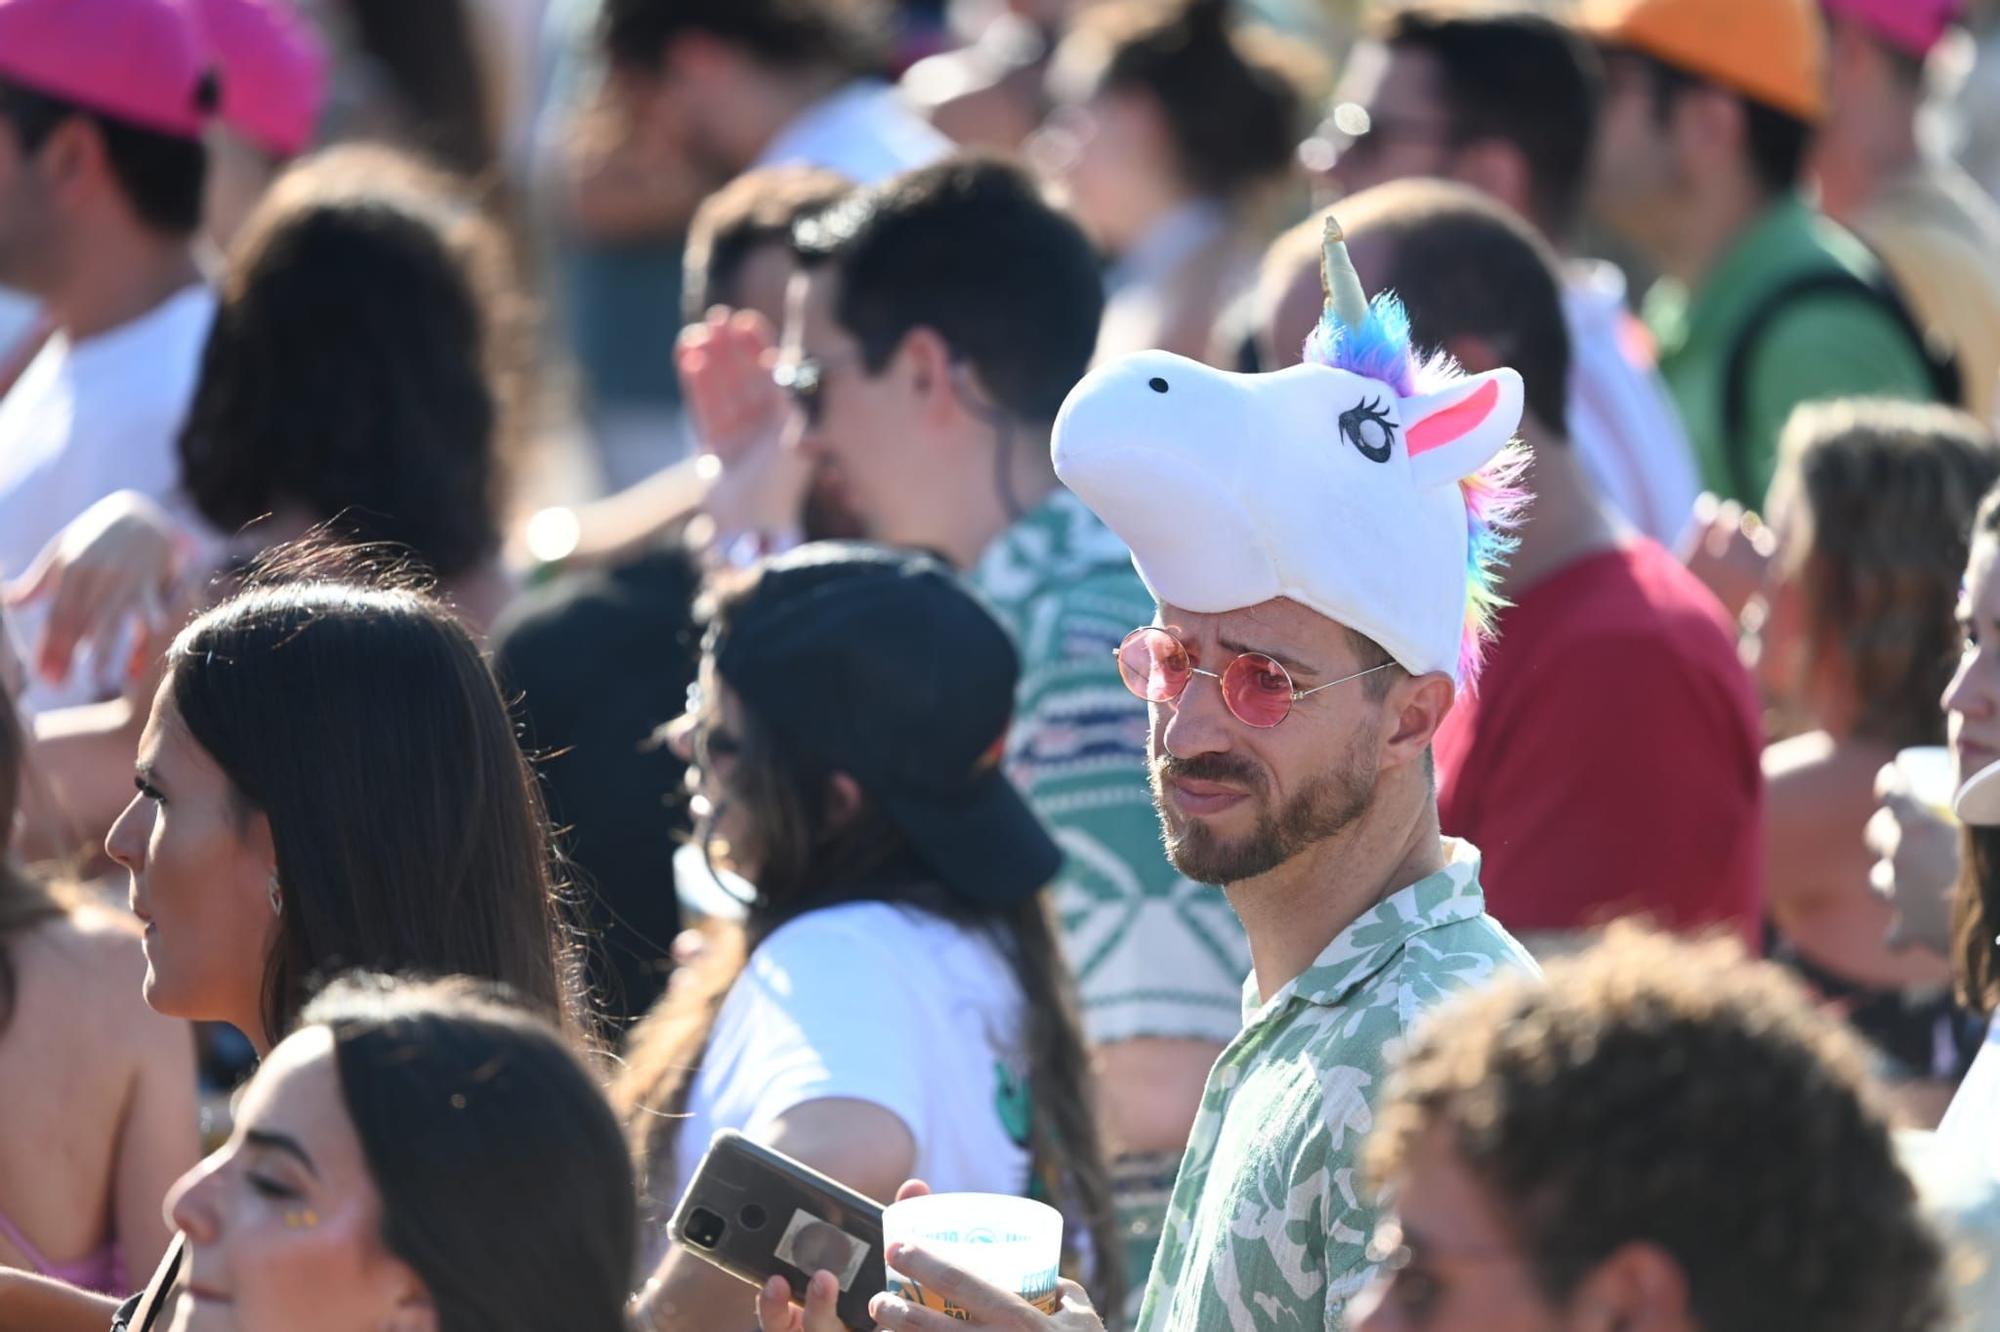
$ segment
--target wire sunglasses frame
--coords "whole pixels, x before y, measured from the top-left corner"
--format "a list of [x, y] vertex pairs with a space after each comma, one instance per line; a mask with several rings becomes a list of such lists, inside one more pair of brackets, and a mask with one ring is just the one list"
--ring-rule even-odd
[[[1297, 702], [1318, 693], [1388, 668], [1394, 662], [1385, 662], [1302, 691], [1296, 687], [1286, 667], [1265, 653], [1247, 652], [1236, 655], [1218, 672], [1194, 666], [1185, 644], [1169, 631], [1157, 626], [1143, 626], [1128, 633], [1114, 652], [1122, 680], [1132, 694], [1155, 704], [1178, 700], [1196, 675], [1216, 680], [1226, 709], [1241, 722], [1256, 729], [1271, 729], [1284, 722]], [[1164, 664], [1165, 670], [1151, 669]]]

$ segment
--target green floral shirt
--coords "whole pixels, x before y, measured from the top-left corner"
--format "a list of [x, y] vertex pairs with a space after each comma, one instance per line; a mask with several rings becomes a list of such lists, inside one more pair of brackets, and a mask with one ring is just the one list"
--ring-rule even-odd
[[1120, 681], [1113, 653], [1126, 633], [1153, 620], [1156, 608], [1122, 544], [1074, 494], [1059, 488], [994, 541], [969, 573], [968, 582], [1013, 636], [1021, 661], [1021, 676], [1005, 754], [1005, 768], [1060, 843], [1066, 860], [1051, 890], [1067, 955], [1077, 979], [1084, 1027], [1094, 1043], [1155, 1036], [1230, 1041], [1240, 1025], [1240, 985], [1250, 960], [1242, 929], [1221, 891], [1180, 877], [1166, 858], [1146, 772], [1147, 708]]
[[1447, 867], [1395, 893], [1348, 926], [1308, 969], [1259, 1006], [1254, 977], [1243, 988], [1244, 1027], [1213, 1068], [1177, 1182], [1139, 1321], [1140, 1332], [1265, 1332], [1344, 1327], [1344, 1307], [1373, 1275], [1366, 1251], [1377, 1221], [1376, 1203], [1359, 1174], [1360, 1155], [1386, 1071], [1412, 1021], [1455, 991], [1481, 983], [1502, 967], [1535, 968], [1525, 951], [1484, 909], [1476, 848], [1449, 840]]

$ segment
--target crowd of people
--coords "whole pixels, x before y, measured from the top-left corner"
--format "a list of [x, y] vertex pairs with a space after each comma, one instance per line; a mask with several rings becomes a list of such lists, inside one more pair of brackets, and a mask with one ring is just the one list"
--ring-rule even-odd
[[[2000, 82], [2000, 10], [1963, 0], [0, 0], [0, 1332], [837, 1331], [857, 1295], [882, 1329], [1979, 1332], [2000, 1327], [2000, 787], [2000, 212], [1984, 116]], [[682, 1198], [721, 1133], [734, 1132], [883, 1204], [936, 1192], [1037, 1198], [1066, 1220], [1053, 1312], [907, 1242], [879, 1256], [951, 1312], [781, 1258], [756, 1290], [675, 1227]]]

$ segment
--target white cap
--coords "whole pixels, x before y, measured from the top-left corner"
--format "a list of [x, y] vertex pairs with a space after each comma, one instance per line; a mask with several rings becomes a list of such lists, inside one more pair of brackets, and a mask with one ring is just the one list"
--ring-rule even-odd
[[1451, 375], [1429, 393], [1410, 392], [1416, 372], [1400, 307], [1391, 299], [1363, 306], [1336, 227], [1328, 231], [1328, 314], [1308, 351], [1347, 339], [1326, 361], [1383, 368], [1383, 378], [1320, 362], [1254, 375], [1225, 372], [1161, 350], [1130, 354], [1091, 371], [1068, 396], [1055, 423], [1052, 448], [1055, 471], [1131, 549], [1137, 570], [1157, 600], [1194, 613], [1222, 613], [1285, 597], [1369, 636], [1412, 673], [1445, 672], [1461, 685], [1476, 667], [1479, 606], [1484, 568], [1478, 503], [1460, 483], [1491, 463], [1511, 439], [1523, 411], [1523, 383], [1512, 369]]

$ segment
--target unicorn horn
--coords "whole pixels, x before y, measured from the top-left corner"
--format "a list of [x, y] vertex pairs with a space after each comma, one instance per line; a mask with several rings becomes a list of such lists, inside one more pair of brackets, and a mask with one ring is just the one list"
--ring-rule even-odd
[[1325, 218], [1321, 272], [1324, 298], [1328, 310], [1346, 329], [1359, 330], [1369, 317], [1369, 304], [1344, 242], [1344, 233], [1336, 217], [1330, 213]]

